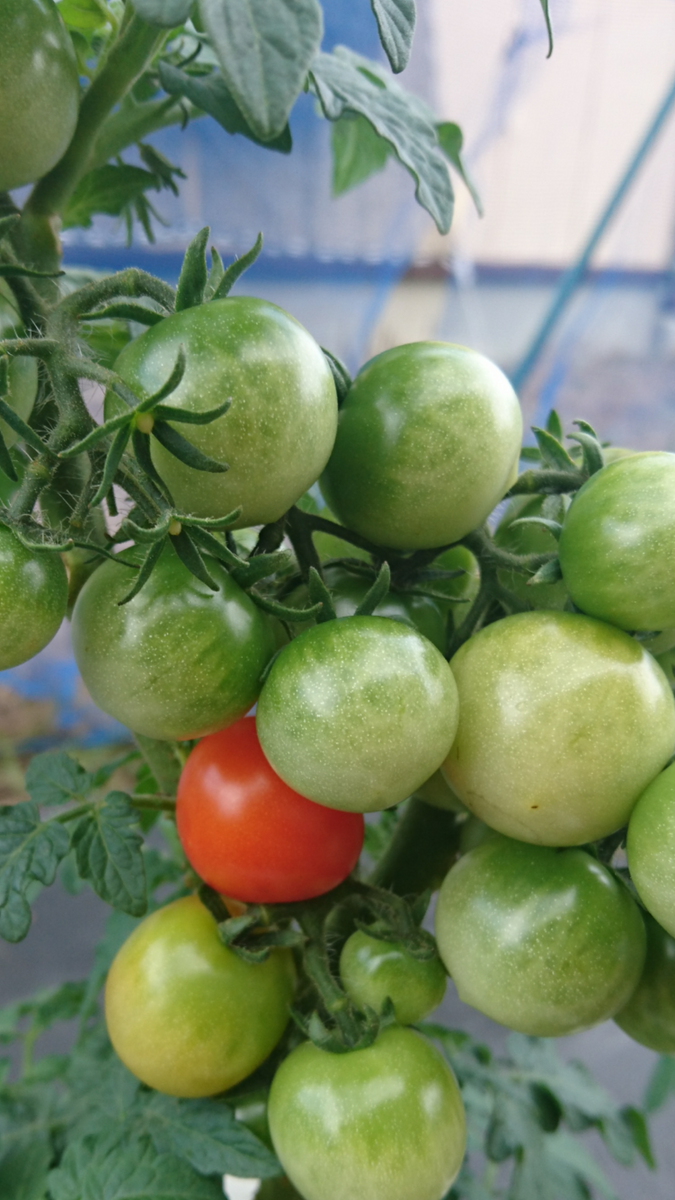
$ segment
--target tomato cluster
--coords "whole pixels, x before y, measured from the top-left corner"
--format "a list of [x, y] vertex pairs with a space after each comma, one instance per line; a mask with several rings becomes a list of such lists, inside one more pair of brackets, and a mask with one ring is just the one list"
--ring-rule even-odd
[[[121, 1059], [146, 1085], [182, 1097], [208, 1096], [233, 1087], [276, 1052], [268, 1115], [273, 1145], [290, 1180], [307, 1200], [366, 1194], [374, 1200], [442, 1200], [460, 1168], [466, 1139], [462, 1103], [453, 1075], [439, 1054], [410, 1028], [442, 1000], [448, 971], [462, 999], [510, 1028], [535, 1036], [567, 1035], [614, 1016], [629, 1034], [659, 1050], [675, 1046], [675, 1012], [671, 992], [675, 955], [675, 766], [675, 699], [655, 653], [672, 649], [675, 620], [675, 455], [631, 454], [604, 466], [597, 440], [583, 460], [547, 434], [570, 482], [556, 495], [547, 469], [530, 476], [489, 527], [490, 512], [514, 483], [522, 430], [518, 400], [502, 372], [476, 352], [435, 342], [398, 347], [367, 363], [338, 405], [334, 376], [322, 351], [291, 317], [264, 301], [225, 299], [170, 315], [132, 342], [117, 361], [118, 374], [140, 398], [157, 394], [183, 349], [187, 366], [171, 400], [173, 413], [208, 414], [231, 396], [231, 410], [188, 427], [197, 458], [178, 461], [169, 435], [158, 436], [145, 465], [179, 505], [137, 587], [145, 527], [122, 565], [107, 560], [85, 583], [74, 606], [73, 645], [83, 679], [98, 705], [146, 739], [177, 740], [189, 751], [178, 787], [175, 821], [194, 884], [203, 888], [152, 913], [121, 948], [109, 974], [105, 1005], [110, 1037]], [[447, 814], [456, 835], [436, 909], [436, 943], [381, 892], [354, 876], [364, 839], [364, 815], [390, 809], [413, 796]], [[32, 570], [43, 645], [65, 610], [65, 575], [58, 557], [27, 550], [3, 528], [0, 561], [17, 581]], [[40, 647], [20, 645], [3, 576], [2, 617], [8, 661], [19, 661]], [[197, 568], [181, 538], [191, 520], [201, 535], [209, 572]], [[647, 918], [626, 886], [620, 851], [626, 825], [628, 863]], [[305, 490], [317, 482], [331, 507], [320, 512]], [[287, 1029], [291, 1002], [307, 1041]], [[381, 905], [365, 924], [360, 901]], [[397, 1128], [396, 1155], [382, 1130]], [[119, 413], [119, 396], [109, 395], [108, 415]], [[274, 557], [286, 530], [288, 554]]]

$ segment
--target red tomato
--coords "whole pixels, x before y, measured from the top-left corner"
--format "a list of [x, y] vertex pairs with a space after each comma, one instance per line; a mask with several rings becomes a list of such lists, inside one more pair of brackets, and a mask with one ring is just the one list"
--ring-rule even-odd
[[279, 903], [305, 900], [331, 890], [346, 878], [358, 860], [363, 841], [364, 823], [362, 814], [339, 811], [312, 802], [288, 787], [271, 768], [259, 744], [254, 717], [245, 717], [221, 731], [203, 738], [191, 753], [181, 775], [177, 797], [177, 829], [188, 860], [202, 879], [221, 894], [248, 902]]

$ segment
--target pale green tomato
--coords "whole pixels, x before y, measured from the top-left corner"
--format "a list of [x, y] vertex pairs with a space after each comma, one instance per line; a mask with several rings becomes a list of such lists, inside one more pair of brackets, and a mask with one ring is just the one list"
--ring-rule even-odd
[[624, 886], [605, 867], [584, 851], [574, 849], [561, 851], [514, 841], [496, 836], [469, 852], [451, 869], [440, 890], [434, 918], [438, 950], [456, 986], [460, 999], [507, 1027], [535, 1037], [556, 1037], [577, 1032], [609, 1018], [625, 1004], [639, 982], [645, 956], [645, 930], [639, 909]]
[[647, 936], [647, 954], [643, 972], [637, 987], [626, 1005], [613, 1018], [623, 1031], [636, 1041], [661, 1054], [675, 1054], [675, 941], [648, 913], [643, 913]]
[[2, 118], [0, 129], [0, 193], [40, 179], [57, 163], [67, 148], [75, 130], [79, 104], [79, 86], [76, 59], [71, 39], [52, 0], [2, 0], [0, 7], [0, 111]]
[[315, 802], [339, 809], [364, 812], [384, 809], [406, 798], [440, 766], [452, 742], [457, 724], [457, 691], [447, 661], [424, 636], [396, 621], [381, 617], [350, 617], [326, 622], [304, 632], [278, 654], [260, 694], [256, 717], [260, 744], [273, 768], [289, 786]]
[[502, 833], [529, 842], [555, 846], [578, 845], [605, 836], [625, 824], [639, 795], [669, 760], [675, 745], [675, 703], [666, 679], [654, 658], [629, 636], [614, 627], [578, 614], [541, 611], [517, 614], [491, 624], [465, 643], [450, 662], [459, 692], [460, 716], [457, 736], [443, 767], [453, 789], [473, 813]]
[[119, 950], [108, 975], [105, 994], [105, 1015], [109, 1035], [116, 1052], [129, 1070], [148, 1086], [178, 1097], [205, 1097], [227, 1090], [253, 1072], [273, 1050], [287, 1025], [295, 978], [292, 956], [288, 950], [274, 950], [266, 961], [257, 965], [245, 962], [221, 942], [215, 919], [194, 895], [173, 902], [150, 915], [134, 931]]
[[[244, 509], [234, 528], [269, 523], [281, 517], [317, 479], [332, 449], [337, 425], [337, 401], [334, 381], [324, 353], [304, 327], [281, 308], [260, 299], [240, 295], [195, 306], [168, 317], [129, 344], [118, 357], [115, 369], [139, 397], [155, 393], [172, 373], [181, 345], [186, 353], [186, 371], [179, 386], [166, 403], [193, 412], [213, 409], [231, 397], [231, 408], [225, 415], [206, 425], [175, 425], [178, 431], [205, 454], [230, 467], [224, 474], [196, 470], [180, 462], [151, 436], [152, 461], [170, 489], [178, 509], [202, 517], [220, 517], [240, 506]], [[109, 392], [106, 412], [118, 411], [119, 403]]]
[[436, 1050], [412, 1030], [390, 1026], [369, 1048], [340, 1054], [330, 1053], [306, 1042], [293, 1051], [277, 1071], [270, 1090], [269, 1123], [275, 1150], [290, 1180], [306, 1200], [443, 1200], [461, 1167], [466, 1143], [466, 1124], [461, 1096], [452, 1072]]
[[244, 715], [258, 697], [260, 674], [276, 649], [273, 634], [266, 618], [223, 568], [212, 559], [208, 569], [219, 588], [215, 593], [191, 574], [168, 545], [144, 587], [128, 604], [119, 603], [135, 584], [134, 570], [107, 560], [86, 582], [77, 599], [72, 618], [73, 653], [85, 684], [98, 706], [137, 733], [164, 740], [187, 739], [218, 731]]
[[513, 468], [520, 449], [522, 419], [517, 397], [505, 375], [487, 358], [465, 347], [439, 342], [419, 342], [393, 348], [371, 359], [358, 374], [341, 408], [335, 446], [321, 481], [321, 489], [339, 521], [379, 545], [401, 549], [429, 548], [452, 543], [482, 524], [513, 481]]
[[630, 818], [627, 841], [627, 855], [632, 880], [646, 908], [671, 935], [675, 935], [675, 764], [670, 766], [651, 782], [637, 801]]
[[[8, 375], [8, 392], [3, 398], [24, 421], [28, 421], [36, 398], [38, 382], [38, 365], [36, 359], [25, 356], [14, 356], [9, 360]], [[22, 336], [24, 331], [14, 298], [7, 284], [0, 278], [0, 339], [8, 339]], [[19, 435], [3, 421], [0, 421], [0, 431], [7, 447], [14, 445]]]
[[630, 631], [661, 631], [675, 626], [675, 453], [647, 452], [623, 458], [592, 475], [575, 496], [567, 513], [559, 543], [559, 557], [564, 580], [574, 604], [584, 612]]
[[59, 555], [52, 552], [26, 549], [7, 526], [0, 525], [0, 670], [11, 668], [31, 658], [47, 645], [58, 631], [66, 612], [68, 585], [66, 571]]
[[339, 972], [344, 989], [356, 1005], [363, 1009], [368, 1006], [379, 1013], [388, 997], [392, 1002], [396, 1019], [400, 1025], [415, 1024], [431, 1013], [442, 1001], [446, 989], [447, 975], [439, 957], [422, 960], [413, 957], [402, 944], [385, 941], [357, 929], [347, 940], [340, 955]]

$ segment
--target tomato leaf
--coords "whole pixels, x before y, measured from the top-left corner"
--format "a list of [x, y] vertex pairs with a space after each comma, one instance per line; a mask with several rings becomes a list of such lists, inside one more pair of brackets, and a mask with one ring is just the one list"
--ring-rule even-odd
[[173, 1153], [188, 1163], [197, 1171], [204, 1175], [214, 1174], [264, 1178], [273, 1177], [282, 1173], [282, 1169], [275, 1156], [248, 1128], [237, 1121], [231, 1108], [225, 1103], [211, 1099], [185, 1101], [154, 1093], [150, 1095], [142, 1110], [141, 1123], [143, 1130], [149, 1132], [158, 1153]]
[[412, 45], [416, 20], [415, 0], [371, 0], [371, 6], [376, 19], [381, 43], [394, 73], [400, 73], [407, 65]]
[[101, 898], [115, 908], [134, 916], [142, 916], [147, 908], [147, 887], [144, 863], [141, 850], [143, 840], [138, 824], [137, 815], [127, 795], [122, 792], [110, 792], [103, 801], [92, 806], [91, 811], [79, 819], [73, 831], [72, 840], [80, 875], [91, 882], [94, 889]]
[[132, 0], [132, 4], [139, 16], [149, 23], [164, 28], [174, 28], [180, 26], [188, 19], [192, 6], [193, 0]]
[[62, 751], [39, 754], [33, 757], [26, 770], [25, 779], [26, 788], [34, 803], [41, 806], [63, 805], [73, 801], [80, 803], [86, 800], [92, 786], [91, 777], [74, 758]]
[[415, 179], [417, 200], [432, 216], [440, 232], [447, 232], [451, 223], [454, 201], [452, 187], [446, 163], [438, 142], [433, 115], [424, 103], [402, 89], [376, 64], [342, 47], [337, 47], [332, 54], [319, 53], [311, 65], [311, 84], [326, 117], [332, 121], [339, 120], [347, 110], [359, 114], [368, 120], [378, 135], [388, 142], [399, 160]]
[[667, 1056], [661, 1056], [658, 1060], [648, 1082], [643, 1101], [644, 1107], [647, 1113], [652, 1113], [660, 1110], [675, 1091], [675, 1059]]
[[306, 74], [321, 42], [323, 22], [321, 8], [317, 0], [200, 0], [200, 16], [213, 44], [227, 86], [251, 128], [260, 139], [267, 142], [280, 134], [286, 125], [290, 111], [305, 82]]
[[107, 164], [87, 172], [77, 185], [63, 214], [63, 222], [65, 229], [77, 226], [87, 228], [91, 227], [93, 216], [101, 213], [112, 216], [120, 216], [127, 206], [140, 198], [147, 190], [160, 190], [157, 176], [141, 168], [125, 164], [119, 165]]
[[333, 161], [332, 192], [334, 197], [340, 196], [384, 168], [388, 160], [394, 153], [392, 146], [378, 134], [366, 117], [346, 111], [343, 116], [332, 124], [331, 133], [331, 144]]
[[175, 308], [176, 312], [201, 304], [203, 300], [208, 277], [206, 258], [206, 246], [211, 230], [206, 226], [193, 238], [186, 250], [176, 290]]
[[234, 261], [224, 270], [223, 275], [212, 298], [215, 300], [227, 297], [234, 284], [241, 276], [257, 259], [262, 249], [263, 243], [263, 234], [258, 233], [256, 240], [251, 249]]
[[656, 1166], [650, 1141], [648, 1129], [644, 1114], [636, 1108], [631, 1106], [626, 1106], [621, 1113], [624, 1124], [629, 1131], [633, 1144], [652, 1171]]
[[32, 800], [12, 806], [0, 808], [0, 936], [11, 942], [21, 941], [26, 935], [32, 921], [28, 896], [31, 885], [35, 882], [47, 885], [53, 883], [58, 866], [70, 848], [69, 830], [57, 822], [41, 823], [38, 807]]
[[212, 117], [230, 135], [240, 134], [257, 144], [284, 154], [290, 153], [293, 145], [288, 123], [275, 138], [265, 141], [257, 136], [241, 112], [221, 75], [217, 71], [205, 77], [192, 75], [164, 62], [160, 62], [158, 70], [162, 86], [169, 95], [184, 97], [198, 108]]
[[48, 1170], [52, 1159], [52, 1150], [49, 1139], [44, 1135], [40, 1137], [31, 1137], [30, 1144], [14, 1144], [0, 1160], [0, 1195], [7, 1200], [43, 1200], [46, 1190]]
[[227, 464], [220, 462], [205, 454], [180, 434], [169, 424], [162, 422], [156, 422], [152, 430], [152, 435], [175, 457], [193, 469], [213, 473], [223, 473], [229, 469]]
[[149, 1138], [135, 1138], [127, 1132], [122, 1137], [112, 1136], [98, 1140], [90, 1137], [69, 1144], [60, 1165], [48, 1175], [49, 1194], [53, 1200], [82, 1200], [83, 1196], [99, 1196], [111, 1200], [223, 1200], [222, 1179], [206, 1178], [196, 1173], [188, 1164], [171, 1154], [157, 1154]]
[[478, 215], [482, 217], [484, 212], [481, 200], [478, 192], [464, 165], [461, 155], [463, 143], [463, 134], [459, 126], [451, 122], [445, 122], [437, 125], [436, 130], [440, 146], [444, 153], [461, 177], [471, 196]]
[[19, 212], [0, 218], [0, 242], [10, 235], [12, 232], [18, 225], [21, 219]]

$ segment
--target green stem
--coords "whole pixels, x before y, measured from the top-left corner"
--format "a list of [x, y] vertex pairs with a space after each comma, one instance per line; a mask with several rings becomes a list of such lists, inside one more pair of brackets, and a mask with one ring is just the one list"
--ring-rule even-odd
[[165, 32], [134, 15], [112, 46], [105, 62], [84, 96], [75, 133], [68, 149], [60, 161], [35, 187], [24, 209], [24, 239], [28, 253], [32, 250], [45, 262], [57, 263], [61, 256], [53, 219], [62, 213], [77, 184], [89, 167], [99, 132], [108, 116], [142, 74], [166, 36]]
[[377, 887], [390, 889], [399, 895], [420, 895], [429, 888], [434, 889], [439, 886], [457, 856], [459, 829], [456, 813], [434, 808], [414, 796], [408, 803], [404, 814], [397, 826], [387, 849], [374, 870], [369, 882]]
[[90, 803], [85, 803], [75, 807], [50, 819], [63, 825], [91, 811], [93, 805]]
[[287, 532], [297, 558], [298, 564], [304, 581], [306, 582], [308, 577], [310, 568], [314, 568], [322, 578], [322, 570], [320, 558], [314, 545], [312, 537], [312, 527], [304, 519], [305, 514], [298, 508], [292, 507], [287, 515]]
[[176, 810], [176, 801], [168, 798], [164, 799], [150, 796], [146, 797], [140, 797], [133, 794], [131, 801], [133, 807], [142, 810], [162, 811], [174, 814]]

